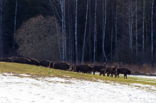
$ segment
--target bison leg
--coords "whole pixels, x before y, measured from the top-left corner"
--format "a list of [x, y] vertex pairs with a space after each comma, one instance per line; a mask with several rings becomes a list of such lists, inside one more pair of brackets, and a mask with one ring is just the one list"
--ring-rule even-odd
[[101, 71], [99, 75], [100, 75], [101, 77], [102, 73]]
[[93, 71], [93, 75], [95, 75], [95, 71]]
[[127, 73], [125, 76], [127, 80]]
[[105, 73], [103, 73], [103, 76], [105, 76]]
[[107, 73], [107, 77], [109, 77], [109, 73]]
[[115, 78], [117, 78], [117, 74], [115, 74]]
[[105, 73], [104, 72], [100, 72], [100, 77], [101, 75], [105, 76]]
[[124, 74], [124, 78], [127, 79], [127, 74]]

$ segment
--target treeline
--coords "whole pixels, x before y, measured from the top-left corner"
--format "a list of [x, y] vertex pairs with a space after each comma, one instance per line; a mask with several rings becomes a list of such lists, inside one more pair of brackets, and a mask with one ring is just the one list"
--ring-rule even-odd
[[[59, 0], [54, 0], [61, 5], [60, 11], [55, 12], [58, 17], [58, 18], [62, 18], [62, 31], [66, 31], [67, 40], [64, 41], [67, 42], [67, 47], [63, 46], [65, 50], [63, 55], [66, 57], [65, 60], [80, 62], [104, 62], [102, 61], [111, 62], [137, 63], [154, 63], [156, 55], [155, 49], [156, 45], [155, 41], [156, 37], [154, 33], [155, 33], [155, 18], [156, 13], [155, 4], [155, 0], [115, 0], [63, 0], [60, 3]], [[65, 15], [57, 15], [61, 13]], [[55, 6], [60, 8], [57, 5]]]
[[[62, 61], [67, 61], [80, 63], [81, 62], [112, 62], [135, 63], [133, 64], [140, 63], [140, 64], [147, 63], [155, 63], [156, 57], [156, 37], [155, 33], [156, 19], [156, 9], [155, 0], [90, 0], [27, 0], [1, 0], [6, 2], [3, 5], [3, 21], [3, 52], [5, 56], [20, 55], [28, 57], [29, 56], [35, 56], [34, 58], [44, 59], [48, 59]], [[33, 45], [32, 47], [38, 47], [38, 39], [32, 40], [36, 38], [40, 37], [44, 32], [49, 40], [45, 39], [44, 40], [49, 41], [40, 45], [39, 47], [44, 49], [37, 52], [38, 48], [35, 48], [35, 50], [27, 48]], [[49, 26], [57, 29], [47, 32]], [[27, 34], [34, 35], [31, 41]], [[50, 46], [44, 46], [47, 45], [52, 45], [55, 44], [56, 49]], [[50, 16], [56, 17], [57, 20], [53, 19], [49, 19]], [[57, 38], [55, 42], [50, 42], [53, 38]], [[48, 51], [48, 48], [50, 48], [47, 55], [41, 55]], [[20, 35], [26, 37], [18, 39]], [[36, 22], [30, 22], [36, 18]], [[21, 45], [21, 41], [25, 41], [24, 44]], [[46, 22], [42, 22], [42, 20], [48, 20]], [[54, 53], [57, 57], [53, 58]], [[43, 18], [37, 15], [43, 15]], [[47, 22], [50, 20], [51, 25]], [[37, 22], [41, 22], [37, 26]], [[20, 49], [23, 47], [28, 49]], [[28, 30], [31, 32], [24, 32]], [[31, 53], [27, 53], [28, 50]], [[35, 32], [38, 30], [40, 32]], [[46, 58], [48, 56], [51, 58]], [[47, 23], [47, 25], [43, 24]], [[55, 23], [56, 25], [52, 24]]]

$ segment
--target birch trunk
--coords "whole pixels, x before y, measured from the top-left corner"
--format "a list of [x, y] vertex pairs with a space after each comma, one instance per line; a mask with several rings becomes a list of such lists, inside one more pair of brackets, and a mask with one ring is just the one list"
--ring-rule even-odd
[[2, 29], [3, 25], [2, 27], [3, 23], [2, 25], [3, 17], [3, 0], [1, 0], [0, 3], [0, 58], [4, 57], [3, 56], [3, 33]]
[[97, 44], [97, 0], [95, 0], [95, 5], [94, 18], [94, 48], [93, 61], [96, 62], [96, 52], [97, 46], [96, 48]]
[[78, 15], [78, 0], [76, 0], [75, 13], [75, 61], [77, 65], [78, 61], [78, 40], [77, 33], [78, 29], [77, 31], [78, 27], [77, 29], [78, 25], [77, 23]]
[[104, 1], [103, 5], [104, 3], [103, 10], [104, 14], [103, 12], [104, 16], [103, 14], [103, 30], [102, 43], [102, 48], [103, 56], [106, 62], [107, 62], [107, 58], [105, 50], [105, 41], [106, 31], [107, 17], [107, 0], [104, 0]]
[[155, 39], [153, 39], [154, 31], [153, 32], [154, 27], [153, 20], [154, 16], [153, 18], [154, 14], [154, 0], [152, 0], [152, 4], [151, 13], [151, 58], [153, 62], [153, 57], [154, 53], [153, 55], [154, 48], [154, 44], [153, 40]]
[[136, 41], [136, 50], [135, 48], [136, 52], [136, 58], [138, 55], [138, 0], [136, 0], [136, 37], [135, 35]]
[[130, 0], [129, 9], [128, 7], [129, 11], [129, 20], [128, 18], [129, 22], [128, 25], [129, 23], [129, 37], [130, 41], [129, 45], [131, 53], [133, 53], [133, 36], [132, 31], [133, 33], [132, 29], [133, 31], [132, 27], [133, 29], [133, 22], [132, 9], [132, 0]]
[[145, 0], [143, 0], [143, 19], [142, 23], [143, 21], [142, 25], [143, 23], [142, 34], [143, 32], [142, 37], [142, 51], [144, 56], [145, 50]]
[[115, 14], [115, 55], [117, 60], [118, 56], [117, 58], [118, 54], [117, 50], [116, 52], [118, 45], [118, 24], [117, 26], [118, 22], [118, 20], [117, 13], [118, 15], [117, 8], [117, 1], [116, 1]]
[[87, 1], [87, 5], [86, 12], [85, 25], [84, 35], [83, 40], [83, 44], [82, 53], [82, 57], [81, 61], [83, 64], [84, 60], [85, 52], [86, 42], [87, 28], [88, 21], [88, 17], [89, 5], [88, 0]]
[[13, 38], [13, 50], [15, 47], [15, 34], [17, 26], [17, 18], [18, 6], [18, 1], [16, 0], [15, 3], [15, 7], [14, 20], [14, 28], [13, 33], [14, 31]]

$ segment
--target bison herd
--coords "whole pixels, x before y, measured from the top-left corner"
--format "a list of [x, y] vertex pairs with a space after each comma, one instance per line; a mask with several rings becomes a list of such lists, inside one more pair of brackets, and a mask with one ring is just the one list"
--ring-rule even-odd
[[0, 59], [1, 62], [8, 62], [21, 63], [33, 65], [41, 66], [57, 69], [63, 70], [67, 70], [81, 73], [87, 73], [95, 75], [95, 73], [99, 73], [100, 76], [105, 76], [105, 75], [109, 77], [118, 77], [119, 79], [119, 75], [122, 74], [123, 74], [125, 79], [127, 79], [127, 75], [131, 74], [131, 71], [127, 68], [117, 66], [103, 65], [99, 65], [87, 64], [81, 65], [83, 64], [77, 65], [68, 63], [60, 62], [53, 62], [46, 60], [38, 60], [33, 58], [19, 57], [9, 57], [11, 58], [6, 58]]

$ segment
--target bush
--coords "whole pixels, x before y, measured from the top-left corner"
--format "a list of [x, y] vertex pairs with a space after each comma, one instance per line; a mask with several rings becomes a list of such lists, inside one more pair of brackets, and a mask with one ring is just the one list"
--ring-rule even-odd
[[38, 16], [30, 19], [26, 22], [18, 29], [16, 34], [15, 37], [18, 46], [17, 53], [18, 55], [28, 57], [40, 59], [54, 60], [58, 60], [59, 58], [59, 43], [58, 45], [59, 37], [59, 27], [57, 26], [58, 24], [56, 18], [52, 17], [48, 17]]

